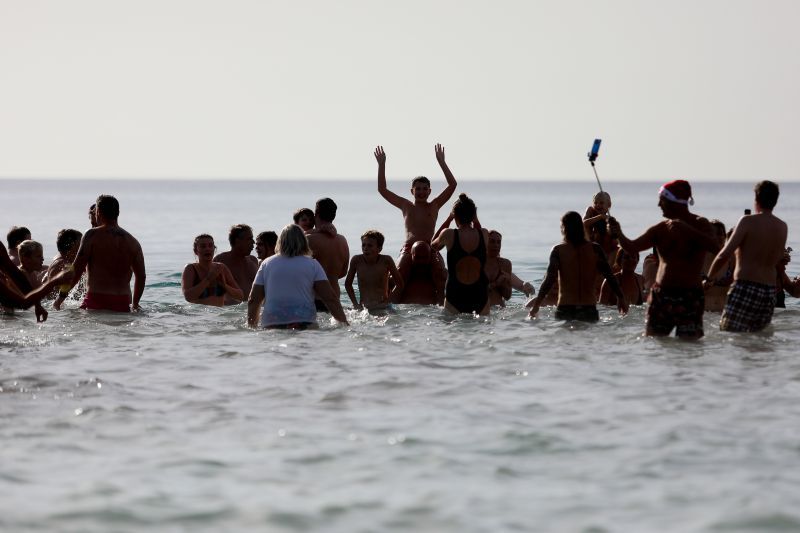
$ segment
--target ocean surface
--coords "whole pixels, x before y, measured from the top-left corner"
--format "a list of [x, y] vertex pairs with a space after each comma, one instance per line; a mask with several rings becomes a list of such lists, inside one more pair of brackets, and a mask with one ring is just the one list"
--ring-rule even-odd
[[[87, 209], [99, 193], [115, 194], [121, 203], [120, 224], [139, 238], [145, 252], [148, 277], [141, 315], [83, 312], [74, 301], [39, 325], [30, 310], [0, 319], [0, 531], [92, 532], [175, 531], [497, 532], [502, 531], [631, 532], [800, 531], [800, 303], [790, 297], [767, 331], [751, 335], [720, 333], [717, 314], [705, 314], [705, 338], [696, 343], [643, 337], [644, 308], [634, 306], [625, 318], [604, 307], [598, 325], [560, 323], [546, 307], [535, 321], [527, 320], [522, 294], [488, 318], [448, 317], [437, 307], [399, 306], [397, 314], [377, 318], [348, 309], [349, 328], [321, 316], [318, 332], [254, 331], [245, 326], [245, 305], [220, 309], [189, 304], [182, 299], [179, 276], [191, 260], [194, 235], [210, 232], [225, 251], [229, 225], [244, 222], [258, 231], [282, 229], [295, 210], [328, 195], [340, 205], [335, 225], [358, 254], [360, 234], [373, 227], [387, 235], [384, 252], [396, 256], [404, 236], [400, 212], [379, 197], [374, 182], [1, 181], [0, 228], [24, 224], [44, 246], [46, 260], [55, 255], [55, 235], [60, 228], [88, 228]], [[584, 211], [596, 189], [593, 180], [584, 183], [464, 182], [458, 188], [475, 199], [482, 224], [503, 233], [503, 252], [521, 278], [540, 285], [550, 248], [560, 240], [559, 218], [566, 210]], [[615, 214], [627, 235], [636, 236], [660, 219], [656, 183], [607, 183]], [[731, 226], [752, 203], [752, 184], [696, 183], [693, 211]], [[789, 244], [798, 249], [800, 184], [786, 183], [775, 213], [789, 222]], [[407, 182], [389, 182], [394, 191], [407, 195]], [[432, 176], [435, 195], [444, 185], [440, 176]], [[789, 264], [790, 275], [798, 275], [798, 263]]]

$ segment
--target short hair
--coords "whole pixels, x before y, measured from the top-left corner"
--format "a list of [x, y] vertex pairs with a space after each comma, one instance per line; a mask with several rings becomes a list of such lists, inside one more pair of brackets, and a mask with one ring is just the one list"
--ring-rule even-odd
[[26, 227], [21, 227], [13, 226], [7, 234], [7, 241], [9, 249], [16, 249], [19, 244], [24, 241], [30, 239], [31, 235], [30, 230]]
[[637, 252], [630, 253], [625, 251], [622, 247], [618, 247], [616, 251], [616, 256], [614, 262], [614, 266], [621, 268], [624, 260], [627, 256], [636, 258], [638, 265], [639, 257], [639, 253]]
[[566, 242], [573, 244], [579, 244], [587, 242], [587, 239], [582, 218], [578, 212], [570, 211], [564, 214], [561, 219], [562, 233]]
[[255, 241], [261, 241], [271, 247], [275, 247], [277, 242], [278, 236], [274, 231], [265, 231], [258, 234]]
[[713, 219], [709, 221], [710, 224], [715, 230], [724, 234], [726, 233], [726, 228], [724, 224], [724, 223], [717, 219]]
[[335, 219], [337, 208], [336, 202], [329, 198], [322, 198], [316, 202], [315, 209], [315, 216], [319, 216], [320, 219], [326, 222], [331, 222]]
[[210, 239], [213, 244], [214, 240], [214, 237], [209, 234], [200, 234], [195, 237], [195, 238], [193, 242], [193, 250], [196, 254], [197, 246], [198, 244], [201, 239]]
[[118, 219], [120, 210], [118, 201], [114, 196], [108, 195], [99, 195], [96, 201], [96, 212], [102, 215], [105, 220], [114, 221]]
[[80, 231], [73, 229], [63, 229], [58, 232], [56, 242], [58, 251], [63, 254], [68, 252], [69, 250], [75, 243], [80, 241], [82, 237], [82, 233]]
[[300, 226], [293, 224], [289, 224], [283, 228], [278, 238], [276, 248], [276, 254], [287, 257], [304, 256], [309, 255], [310, 251], [306, 235]]
[[245, 224], [236, 224], [231, 227], [229, 231], [228, 240], [230, 245], [233, 246], [236, 240], [244, 233], [249, 231], [252, 235], [252, 229], [249, 225]]
[[457, 222], [464, 224], [468, 224], [475, 218], [477, 210], [475, 204], [465, 193], [461, 193], [453, 205], [452, 212]]
[[366, 238], [371, 238], [376, 240], [379, 249], [382, 249], [385, 241], [385, 238], [383, 234], [376, 230], [367, 230], [361, 237], [362, 242]]
[[779, 195], [779, 188], [777, 184], [771, 181], [764, 180], [757, 183], [754, 188], [755, 198], [759, 205], [760, 206], [765, 209], [772, 210], [777, 203]]
[[18, 244], [17, 249], [18, 253], [20, 257], [28, 257], [38, 250], [43, 252], [43, 247], [39, 242], [28, 239]]
[[423, 183], [429, 187], [431, 185], [430, 181], [427, 177], [423, 176], [418, 176], [414, 178], [413, 179], [411, 184], [412, 188], [419, 182]]
[[302, 216], [306, 216], [313, 220], [314, 218], [314, 212], [309, 208], [300, 208], [294, 212], [293, 216], [293, 220], [296, 225]]
[[593, 203], [596, 203], [602, 200], [607, 200], [610, 204], [611, 200], [610, 194], [604, 191], [598, 191], [593, 197]]

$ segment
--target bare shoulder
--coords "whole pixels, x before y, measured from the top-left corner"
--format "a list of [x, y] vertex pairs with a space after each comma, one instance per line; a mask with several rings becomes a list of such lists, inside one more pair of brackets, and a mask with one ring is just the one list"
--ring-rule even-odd
[[259, 261], [257, 257], [251, 255], [247, 257], [248, 261], [249, 262], [254, 265], [257, 266], [259, 265]]
[[223, 252], [219, 254], [218, 254], [213, 258], [213, 262], [224, 262], [229, 257], [230, 253], [231, 252]]
[[394, 261], [392, 257], [388, 255], [380, 255], [379, 257], [380, 261], [388, 267], [389, 266], [393, 266], [395, 265]]
[[512, 264], [510, 260], [509, 259], [500, 257], [498, 260], [500, 270], [507, 272], [511, 272], [512, 270]]

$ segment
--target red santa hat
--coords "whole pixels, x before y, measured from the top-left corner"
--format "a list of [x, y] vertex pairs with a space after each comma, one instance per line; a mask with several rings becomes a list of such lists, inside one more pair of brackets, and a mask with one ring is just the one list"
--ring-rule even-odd
[[659, 196], [669, 201], [685, 205], [694, 205], [694, 201], [692, 195], [691, 187], [688, 181], [682, 180], [673, 180], [663, 185], [659, 191]]

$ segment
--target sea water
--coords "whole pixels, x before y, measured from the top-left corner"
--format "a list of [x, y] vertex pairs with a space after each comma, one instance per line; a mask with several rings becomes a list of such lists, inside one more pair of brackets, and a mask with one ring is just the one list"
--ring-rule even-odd
[[[317, 332], [257, 331], [247, 329], [245, 304], [217, 310], [183, 301], [179, 281], [185, 263], [193, 261], [192, 240], [200, 232], [214, 235], [220, 251], [227, 249], [227, 227], [243, 221], [258, 231], [282, 229], [295, 210], [328, 195], [340, 205], [335, 224], [358, 254], [361, 233], [374, 227], [386, 235], [385, 253], [396, 256], [404, 237], [400, 212], [380, 198], [372, 181], [236, 182], [223, 181], [1, 181], [0, 227], [25, 224], [52, 257], [59, 228], [88, 228], [87, 209], [98, 193], [114, 194], [121, 202], [120, 224], [140, 240], [146, 257], [147, 283], [140, 315], [80, 311], [74, 301], [39, 325], [30, 310], [0, 319], [0, 530], [5, 531], [389, 531], [800, 531], [800, 305], [791, 297], [764, 333], [739, 335], [718, 332], [719, 314], [705, 314], [705, 338], [698, 342], [643, 337], [644, 308], [634, 306], [627, 317], [603, 307], [598, 325], [557, 322], [548, 307], [530, 322], [519, 294], [489, 317], [447, 316], [438, 307], [399, 306], [397, 313], [382, 318], [347, 310], [350, 327], [337, 326], [323, 314]], [[463, 182], [458, 188], [475, 199], [482, 224], [503, 233], [503, 251], [520, 277], [540, 286], [551, 246], [560, 240], [559, 218], [566, 210], [584, 211], [596, 189], [594, 183], [486, 182]], [[632, 238], [660, 219], [656, 183], [609, 183], [614, 214]], [[692, 210], [731, 226], [752, 203], [752, 184], [697, 183]], [[789, 244], [797, 243], [799, 184], [784, 184], [776, 213], [790, 223]], [[396, 182], [389, 187], [405, 195], [409, 183]], [[444, 185], [434, 178], [434, 195]]]

